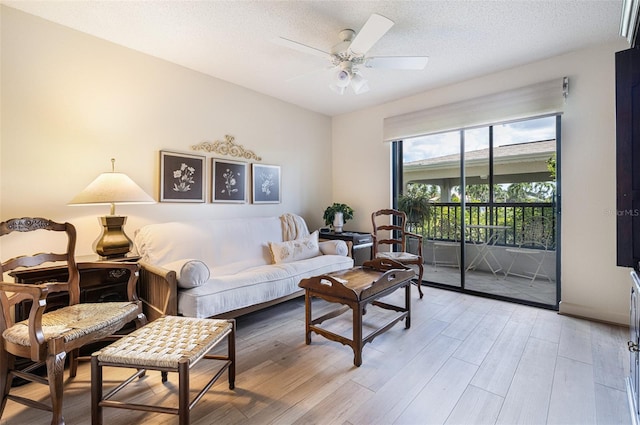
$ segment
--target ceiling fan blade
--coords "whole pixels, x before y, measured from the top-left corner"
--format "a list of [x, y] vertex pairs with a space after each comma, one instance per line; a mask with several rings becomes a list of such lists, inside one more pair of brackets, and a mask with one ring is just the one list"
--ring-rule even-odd
[[331, 54], [327, 52], [303, 44], [292, 40], [287, 39], [283, 37], [278, 37], [272, 40], [273, 42], [282, 46], [290, 48], [299, 51], [303, 53], [309, 54], [321, 57], [327, 59], [331, 59]]
[[372, 14], [360, 31], [355, 37], [349, 47], [350, 52], [356, 55], [360, 56], [365, 54], [394, 24], [394, 22], [387, 18], [377, 14]]
[[371, 57], [366, 59], [365, 67], [369, 68], [384, 69], [413, 70], [424, 70], [428, 61], [428, 56], [408, 56], [404, 57], [398, 56], [385, 56], [383, 57]]

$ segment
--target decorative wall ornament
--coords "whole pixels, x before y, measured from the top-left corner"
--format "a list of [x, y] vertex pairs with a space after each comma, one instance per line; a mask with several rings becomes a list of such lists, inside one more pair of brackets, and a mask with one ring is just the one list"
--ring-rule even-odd
[[234, 137], [229, 135], [225, 135], [225, 141], [219, 141], [211, 142], [205, 141], [190, 147], [194, 150], [200, 150], [208, 152], [212, 152], [221, 155], [229, 156], [247, 159], [252, 159], [257, 161], [261, 161], [261, 157], [257, 156], [253, 151], [245, 149], [242, 145], [239, 145], [234, 142]]

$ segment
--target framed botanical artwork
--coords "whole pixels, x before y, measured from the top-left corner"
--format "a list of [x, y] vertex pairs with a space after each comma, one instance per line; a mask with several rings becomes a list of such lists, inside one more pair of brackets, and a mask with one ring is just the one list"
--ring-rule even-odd
[[205, 175], [206, 171], [205, 164], [205, 156], [165, 151], [160, 150], [160, 202], [182, 202], [201, 203], [205, 202]]
[[212, 158], [212, 193], [211, 202], [246, 203], [246, 195], [248, 164], [242, 162]]
[[252, 166], [252, 199], [254, 204], [265, 203], [279, 203], [281, 200], [280, 196], [281, 190], [281, 177], [280, 166], [258, 164], [254, 163]]

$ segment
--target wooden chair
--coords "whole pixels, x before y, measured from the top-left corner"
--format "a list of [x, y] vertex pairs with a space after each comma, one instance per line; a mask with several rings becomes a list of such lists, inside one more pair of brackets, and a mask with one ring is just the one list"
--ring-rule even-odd
[[[0, 277], [4, 280], [5, 274], [19, 268], [40, 266], [45, 263], [65, 262], [68, 269], [68, 280], [64, 282], [44, 282], [36, 285], [4, 282], [0, 282], [0, 389], [2, 393], [0, 404], [0, 419], [8, 399], [32, 407], [52, 412], [51, 425], [64, 425], [62, 412], [63, 400], [63, 377], [66, 355], [70, 357], [70, 376], [75, 376], [80, 347], [112, 335], [126, 324], [135, 320], [138, 327], [147, 322], [135, 292], [138, 270], [138, 264], [115, 262], [98, 262], [85, 265], [95, 268], [106, 268], [129, 269], [128, 291], [128, 302], [80, 303], [79, 272], [75, 260], [76, 230], [71, 223], [59, 223], [43, 218], [19, 218], [0, 223], [0, 236], [5, 236], [14, 232], [54, 232], [62, 236], [66, 243], [66, 251], [62, 253], [41, 253], [16, 257], [0, 263]], [[16, 377], [50, 386], [51, 405], [11, 394], [12, 381]], [[50, 311], [46, 311], [48, 294], [68, 291], [69, 305]], [[15, 323], [13, 311], [16, 304], [23, 302], [30, 303], [28, 319]], [[47, 377], [42, 377], [32, 372], [46, 363]], [[19, 371], [18, 363], [29, 364]], [[11, 236], [15, 239], [21, 236], [17, 233]]]
[[[371, 216], [373, 228], [373, 258], [384, 258], [396, 261], [406, 266], [414, 265], [418, 267], [418, 274], [416, 282], [420, 297], [423, 297], [421, 286], [424, 268], [423, 264], [422, 249], [422, 236], [417, 234], [406, 231], [406, 223], [407, 219], [406, 214], [402, 211], [391, 209], [384, 209], [373, 212]], [[409, 240], [415, 240], [417, 243], [417, 253], [411, 253], [407, 248]], [[391, 251], [380, 250], [380, 246], [390, 246]]]

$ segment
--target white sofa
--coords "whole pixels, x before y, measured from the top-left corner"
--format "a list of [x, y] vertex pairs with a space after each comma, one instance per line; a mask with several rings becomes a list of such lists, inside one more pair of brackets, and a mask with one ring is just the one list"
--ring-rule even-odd
[[289, 214], [280, 217], [244, 218], [171, 222], [147, 225], [136, 231], [134, 242], [140, 256], [141, 272], [138, 291], [148, 317], [153, 320], [163, 314], [196, 317], [233, 317], [304, 294], [297, 284], [304, 278], [353, 267], [353, 259], [347, 256], [348, 248], [344, 241], [318, 242], [317, 231], [309, 235], [306, 224], [301, 217]]

